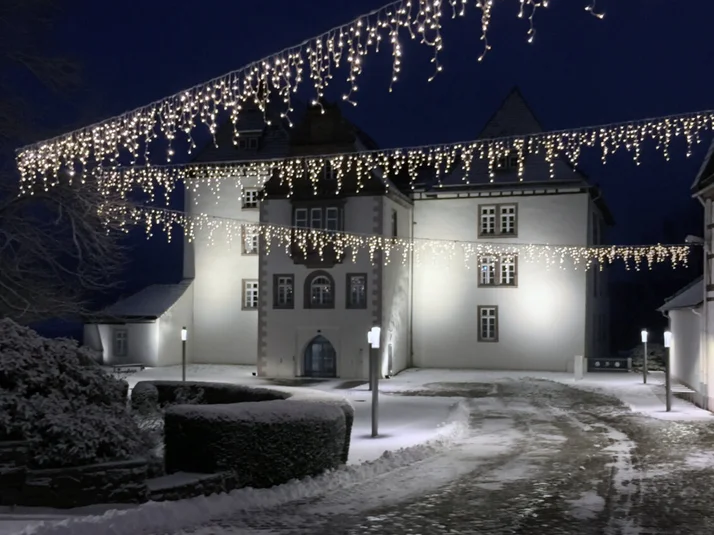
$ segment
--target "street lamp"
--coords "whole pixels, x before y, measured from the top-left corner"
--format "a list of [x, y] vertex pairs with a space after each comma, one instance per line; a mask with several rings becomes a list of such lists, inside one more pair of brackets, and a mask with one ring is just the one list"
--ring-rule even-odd
[[188, 336], [188, 332], [186, 327], [182, 327], [181, 331], [182, 353], [182, 381], [186, 382], [186, 344]]
[[665, 362], [665, 382], [666, 404], [666, 410], [667, 412], [671, 411], [671, 402], [672, 398], [671, 385], [671, 377], [670, 350], [672, 339], [672, 332], [668, 330], [664, 332]]
[[641, 332], [641, 340], [644, 346], [643, 365], [643, 383], [645, 384], [647, 383], [648, 363], [647, 346], [648, 332], [645, 328]]
[[377, 437], [378, 433], [378, 402], [379, 364], [379, 355], [381, 328], [375, 325], [367, 334], [368, 343], [370, 347], [370, 364], [369, 368], [370, 376], [370, 383], [372, 390], [372, 437]]

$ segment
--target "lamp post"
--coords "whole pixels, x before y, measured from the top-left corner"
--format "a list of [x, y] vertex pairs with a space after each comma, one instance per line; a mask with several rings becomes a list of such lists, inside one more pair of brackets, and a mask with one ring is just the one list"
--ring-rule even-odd
[[370, 364], [369, 368], [370, 378], [370, 382], [372, 390], [372, 405], [371, 409], [372, 423], [372, 437], [377, 437], [378, 433], [378, 396], [379, 392], [378, 388], [379, 378], [379, 355], [381, 328], [375, 325], [367, 334], [368, 342], [370, 349]]
[[181, 331], [182, 351], [182, 381], [185, 382], [186, 380], [186, 344], [188, 336], [188, 332], [186, 327], [182, 327]]
[[648, 332], [645, 328], [641, 332], [641, 340], [644, 346], [643, 365], [643, 383], [645, 384], [647, 383], [648, 365], [647, 344], [648, 336]]
[[671, 378], [670, 351], [672, 335], [671, 331], [664, 331], [665, 363], [665, 383], [666, 405], [666, 411], [670, 413], [671, 409], [672, 394], [671, 387]]

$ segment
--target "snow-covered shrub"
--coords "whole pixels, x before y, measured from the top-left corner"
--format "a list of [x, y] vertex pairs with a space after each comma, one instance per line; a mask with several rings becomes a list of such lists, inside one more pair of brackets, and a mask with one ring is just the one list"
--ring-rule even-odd
[[[647, 347], [648, 357], [648, 371], [664, 371], [664, 361], [665, 349], [663, 345], [658, 343], [648, 343]], [[632, 368], [635, 370], [641, 370], [643, 366], [644, 344], [639, 344], [632, 349], [631, 349], [628, 356], [632, 359]]]
[[289, 399], [283, 400], [213, 405], [178, 405], [167, 408], [165, 416], [165, 460], [167, 473], [179, 471], [205, 473], [232, 471], [236, 473], [242, 486], [264, 488], [315, 475], [337, 467], [342, 463], [346, 430], [345, 413], [335, 404]]
[[138, 414], [150, 414], [159, 410], [159, 394], [157, 389], [151, 382], [143, 381], [136, 384], [132, 390], [131, 395], [131, 409]]
[[289, 395], [272, 389], [251, 387], [242, 385], [193, 381], [166, 381], [142, 381], [137, 383], [132, 391], [132, 407], [137, 394], [141, 400], [137, 402], [143, 404], [148, 403], [146, 396], [154, 397], [153, 393], [149, 394], [148, 390], [156, 390], [156, 409], [179, 403], [190, 404], [218, 404], [265, 401], [281, 399], [286, 399]]
[[97, 364], [92, 350], [81, 347], [73, 340], [43, 338], [30, 329], [20, 326], [6, 318], [0, 322], [0, 431], [0, 440], [16, 439], [28, 441], [28, 456], [32, 467], [45, 468], [73, 466], [129, 458], [144, 452], [145, 445], [140, 432], [126, 409], [127, 384], [108, 375]]

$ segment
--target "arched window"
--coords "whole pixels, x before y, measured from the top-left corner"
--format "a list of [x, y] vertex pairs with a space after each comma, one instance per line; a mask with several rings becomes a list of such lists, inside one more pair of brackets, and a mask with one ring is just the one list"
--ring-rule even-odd
[[305, 308], [334, 308], [335, 291], [333, 278], [329, 273], [322, 271], [318, 271], [311, 274], [306, 278], [305, 285]]

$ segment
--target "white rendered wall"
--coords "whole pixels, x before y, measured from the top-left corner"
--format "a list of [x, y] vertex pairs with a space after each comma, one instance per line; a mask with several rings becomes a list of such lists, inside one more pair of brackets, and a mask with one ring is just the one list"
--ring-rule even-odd
[[193, 284], [191, 284], [173, 306], [157, 320], [159, 327], [159, 354], [158, 361], [160, 366], [167, 366], [181, 364], [182, 360], [182, 350], [181, 331], [184, 326], [188, 328], [188, 338], [186, 344], [186, 363], [192, 363], [194, 334], [192, 329], [193, 305]]
[[[543, 263], [529, 263], [519, 258], [517, 288], [479, 288], [477, 284], [478, 271], [475, 257], [470, 262], [470, 269], [466, 267], [462, 258], [458, 254], [453, 260], [420, 258], [414, 267], [414, 322], [413, 326], [414, 366], [419, 367], [542, 370], [565, 371], [575, 355], [586, 354], [586, 273], [582, 270], [549, 268]], [[415, 200], [415, 237], [474, 241], [478, 240], [478, 204], [518, 203], [518, 238], [495, 238], [502, 242], [568, 244], [586, 244], [588, 239], [589, 196], [583, 192], [570, 194], [480, 198], [440, 198], [436, 200]], [[478, 305], [498, 306], [499, 342], [478, 342]]]
[[701, 313], [701, 306], [694, 309], [681, 309], [669, 311], [670, 329], [672, 333], [672, 342], [670, 353], [673, 377], [690, 388], [697, 389], [700, 383], [700, 359], [701, 325], [700, 316], [694, 312]]
[[[257, 353], [258, 311], [254, 310], [243, 310], [243, 279], [256, 280], [258, 276], [258, 255], [244, 255], [240, 235], [234, 236], [231, 244], [225, 232], [217, 231], [211, 239], [207, 230], [197, 232], [195, 241], [187, 250], [185, 261], [189, 263], [193, 260], [194, 272], [193, 295], [193, 324], [191, 329], [192, 351], [192, 362], [218, 364], [256, 364]], [[259, 209], [242, 209], [240, 190], [233, 185], [235, 181], [225, 180], [218, 195], [205, 185], [187, 194], [187, 209], [194, 213], [204, 213], [252, 222], [259, 222]], [[256, 185], [255, 181], [243, 179], [245, 187]], [[185, 268], [184, 272], [189, 276], [192, 270]]]
[[[159, 331], [158, 322], [148, 322], [146, 323], [114, 324], [96, 324], [97, 330], [101, 341], [103, 361], [104, 365], [123, 364], [141, 364], [151, 367], [158, 366]], [[127, 330], [127, 355], [119, 357], [114, 355], [114, 332], [119, 329]], [[93, 326], [89, 325], [85, 327], [85, 332]]]
[[[367, 333], [374, 323], [375, 304], [380, 300], [372, 295], [375, 289], [374, 270], [365, 251], [360, 252], [354, 264], [350, 254], [342, 262], [327, 270], [335, 281], [335, 309], [304, 309], [304, 283], [307, 276], [314, 271], [300, 264], [295, 264], [284, 248], [274, 244], [268, 256], [261, 253], [261, 289], [266, 289], [261, 298], [262, 315], [260, 361], [257, 369], [261, 375], [271, 377], [294, 377], [303, 375], [303, 358], [306, 347], [314, 337], [320, 334], [330, 341], [337, 353], [337, 376], [344, 378], [367, 378], [368, 358]], [[374, 228], [381, 226], [381, 220], [376, 218], [381, 211], [381, 197], [348, 197], [344, 209], [345, 230], [349, 232], [375, 234]], [[347, 309], [345, 305], [346, 295], [346, 277], [347, 273], [367, 273], [367, 309]], [[295, 309], [273, 309], [273, 278], [274, 274], [294, 274], [294, 295]], [[265, 202], [261, 212], [265, 220], [278, 225], [292, 225], [292, 206], [290, 200], [274, 199]]]
[[[382, 375], [396, 374], [409, 366], [411, 355], [410, 309], [411, 303], [411, 255], [404, 258], [400, 251], [395, 251], [390, 257], [389, 263], [382, 263], [381, 272], [381, 325], [383, 332], [381, 353], [382, 365]], [[383, 197], [383, 233], [391, 237], [393, 209], [397, 211], [397, 230], [399, 238], [409, 239], [412, 231], [412, 206], [392, 198]], [[391, 345], [392, 355], [392, 370], [388, 366], [388, 357]]]

